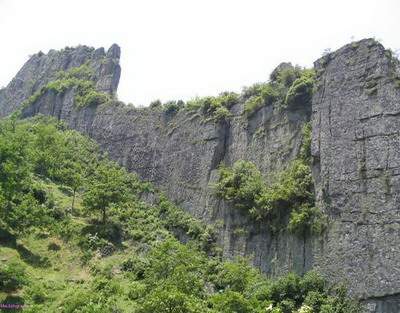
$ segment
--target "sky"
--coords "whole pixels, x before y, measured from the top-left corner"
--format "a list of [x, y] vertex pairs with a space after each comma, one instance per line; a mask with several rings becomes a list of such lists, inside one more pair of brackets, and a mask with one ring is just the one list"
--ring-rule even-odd
[[7, 85], [31, 54], [82, 44], [95, 47], [108, 47], [114, 43], [120, 44], [122, 50], [121, 61], [122, 71], [118, 94], [120, 100], [140, 106], [145, 106], [155, 99], [164, 101], [181, 99], [187, 100], [197, 96], [216, 95], [223, 91], [240, 92], [243, 86], [267, 80], [271, 71], [281, 62], [288, 61], [308, 68], [327, 49], [334, 50], [349, 42], [369, 37], [377, 38], [388, 48], [400, 52], [400, 0], [301, 0], [140, 0], [0, 0], [0, 36], [2, 44], [0, 55], [0, 87]]

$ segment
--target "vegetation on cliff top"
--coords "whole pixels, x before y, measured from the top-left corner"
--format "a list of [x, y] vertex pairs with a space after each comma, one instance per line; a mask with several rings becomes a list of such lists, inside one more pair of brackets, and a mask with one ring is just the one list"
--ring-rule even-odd
[[[38, 117], [32, 120], [18, 121], [14, 119], [0, 120], [0, 248], [0, 302], [25, 305], [23, 312], [80, 312], [197, 313], [201, 312], [252, 313], [270, 312], [277, 313], [309, 312], [336, 313], [357, 312], [357, 306], [345, 296], [343, 289], [328, 285], [318, 274], [311, 272], [302, 277], [292, 274], [276, 280], [268, 279], [249, 265], [247, 260], [223, 261], [215, 244], [213, 227], [205, 225], [182, 211], [153, 189], [151, 185], [141, 182], [135, 175], [128, 173], [101, 153], [94, 142], [48, 118]], [[176, 239], [182, 235], [187, 244], [182, 244]], [[150, 205], [141, 199], [153, 198]]]
[[315, 75], [313, 70], [303, 69], [297, 66], [294, 67], [290, 65], [274, 71], [271, 75], [270, 81], [266, 83], [258, 83], [244, 89], [243, 94], [246, 99], [244, 111], [248, 117], [255, 113], [262, 107], [270, 105], [275, 105], [281, 108], [285, 108], [292, 109], [307, 105], [310, 103], [312, 95]]
[[244, 100], [244, 114], [249, 117], [256, 113], [259, 109], [265, 106], [272, 105], [276, 106], [282, 109], [294, 109], [309, 105], [312, 97], [315, 75], [314, 71], [309, 69], [304, 69], [298, 66], [293, 67], [290, 64], [282, 68], [276, 70], [271, 74], [270, 81], [265, 83], [257, 83], [249, 87], [245, 87], [242, 93], [238, 94], [233, 92], [223, 92], [217, 96], [201, 97], [197, 97], [186, 102], [181, 100], [177, 101], [169, 101], [163, 104], [160, 100], [153, 101], [150, 105], [150, 109], [162, 110], [168, 115], [175, 115], [179, 110], [198, 111], [205, 117], [207, 121], [213, 121], [217, 122], [229, 119], [233, 115], [230, 111], [232, 106]]
[[72, 68], [67, 71], [62, 71], [58, 73], [55, 80], [51, 81], [36, 92], [23, 103], [23, 107], [27, 107], [33, 104], [48, 91], [52, 91], [58, 94], [63, 94], [70, 89], [74, 89], [74, 105], [78, 109], [93, 105], [97, 105], [105, 103], [111, 100], [111, 96], [108, 94], [103, 92], [97, 91], [93, 79], [93, 72], [87, 64]]

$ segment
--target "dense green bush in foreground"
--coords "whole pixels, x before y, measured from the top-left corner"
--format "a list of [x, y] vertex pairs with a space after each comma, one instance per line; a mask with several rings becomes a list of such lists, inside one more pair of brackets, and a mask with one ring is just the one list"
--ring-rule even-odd
[[[135, 175], [128, 173], [99, 152], [95, 143], [74, 131], [68, 130], [61, 124], [46, 118], [36, 118], [28, 121], [9, 119], [0, 121], [0, 260], [0, 303], [17, 303], [25, 305], [24, 312], [81, 312], [196, 313], [200, 312], [253, 313], [270, 312], [279, 313], [305, 312], [342, 313], [357, 312], [357, 306], [347, 298], [343, 289], [328, 285], [318, 274], [311, 272], [302, 277], [291, 274], [276, 280], [268, 279], [248, 264], [248, 260], [223, 261], [215, 244], [215, 230], [212, 225], [206, 226], [177, 208], [148, 184], [140, 182]], [[179, 243], [175, 234], [185, 234], [190, 240], [185, 244]], [[146, 194], [155, 197], [154, 205], [150, 205], [141, 200]], [[244, 192], [240, 197], [253, 202], [251, 195]]]

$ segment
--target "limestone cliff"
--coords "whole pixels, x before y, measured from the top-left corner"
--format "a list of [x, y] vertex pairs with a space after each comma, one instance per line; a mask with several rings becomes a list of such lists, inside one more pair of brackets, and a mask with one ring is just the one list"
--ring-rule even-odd
[[[398, 178], [400, 156], [399, 141], [400, 106], [399, 63], [379, 44], [373, 40], [364, 40], [347, 46], [316, 61], [317, 87], [311, 105], [293, 109], [284, 109], [271, 105], [264, 106], [250, 116], [244, 114], [244, 96], [230, 109], [231, 117], [218, 122], [208, 119], [195, 111], [181, 110], [174, 114], [149, 108], [139, 109], [114, 101], [105, 105], [77, 108], [73, 101], [76, 90], [72, 88], [61, 94], [48, 91], [23, 110], [25, 117], [40, 113], [54, 116], [66, 122], [69, 126], [87, 134], [99, 142], [103, 150], [129, 170], [136, 172], [144, 179], [153, 182], [182, 207], [196, 216], [210, 223], [217, 222], [221, 225], [218, 239], [225, 256], [249, 255], [264, 272], [275, 275], [289, 271], [303, 272], [316, 266], [332, 280], [340, 281], [347, 280], [352, 293], [366, 303], [370, 312], [398, 312], [400, 300], [398, 219], [400, 186]], [[321, 238], [298, 238], [284, 231], [273, 236], [267, 223], [255, 221], [214, 196], [213, 185], [217, 177], [217, 167], [222, 162], [229, 165], [240, 159], [250, 160], [255, 163], [267, 180], [275, 172], [284, 168], [298, 155], [302, 139], [301, 130], [305, 122], [312, 120], [313, 129], [313, 166], [317, 203], [329, 215], [329, 227]], [[120, 73], [118, 47], [114, 46], [105, 54], [103, 49], [94, 49], [83, 47], [33, 56], [4, 90], [0, 91], [0, 116], [14, 111], [29, 96], [54, 77], [58, 71], [88, 63], [96, 74], [93, 79], [98, 90], [115, 94]]]
[[318, 203], [329, 213], [331, 223], [324, 238], [317, 263], [329, 277], [336, 280], [347, 279], [352, 287], [352, 292], [362, 299], [374, 298], [369, 305], [373, 312], [399, 312], [400, 293], [400, 239], [399, 235], [400, 209], [400, 93], [399, 83], [400, 71], [399, 62], [379, 44], [370, 39], [345, 46], [337, 51], [322, 58], [315, 63], [315, 67], [319, 74], [319, 87], [313, 98], [313, 139], [312, 152], [315, 162], [315, 173]]
[[120, 49], [117, 45], [113, 45], [106, 53], [104, 48], [95, 49], [85, 46], [80, 46], [76, 48], [66, 48], [60, 51], [50, 50], [48, 54], [40, 52], [31, 56], [18, 73], [6, 87], [0, 90], [0, 115], [3, 116], [15, 111], [23, 101], [33, 94], [50, 81], [55, 79], [58, 72], [63, 71], [86, 64], [92, 68], [94, 73], [94, 79], [96, 82], [96, 88], [100, 91], [108, 92], [112, 94], [116, 93], [121, 71], [119, 64], [120, 53]]

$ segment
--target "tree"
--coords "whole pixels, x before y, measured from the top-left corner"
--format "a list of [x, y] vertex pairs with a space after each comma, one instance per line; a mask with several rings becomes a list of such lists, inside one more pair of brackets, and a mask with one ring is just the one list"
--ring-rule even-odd
[[95, 172], [88, 183], [87, 189], [83, 197], [83, 205], [89, 210], [100, 210], [102, 214], [102, 221], [105, 225], [107, 216], [106, 213], [111, 206], [119, 204], [128, 198], [128, 189], [125, 182], [126, 171], [113, 162], [105, 160], [101, 160], [95, 170]]
[[67, 184], [68, 186], [72, 188], [73, 193], [73, 197], [71, 207], [71, 212], [73, 212], [76, 197], [76, 193], [78, 189], [82, 186], [84, 178], [84, 169], [80, 163], [75, 161], [68, 160], [66, 160], [70, 162], [64, 162], [64, 167], [60, 169], [60, 174], [63, 178], [63, 182]]

